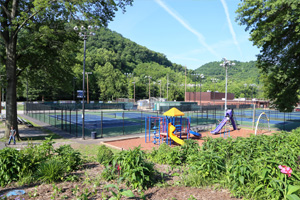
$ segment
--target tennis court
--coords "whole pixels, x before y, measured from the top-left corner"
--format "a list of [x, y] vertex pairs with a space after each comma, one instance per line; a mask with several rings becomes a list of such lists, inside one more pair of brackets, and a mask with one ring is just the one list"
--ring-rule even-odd
[[[118, 109], [112, 110], [100, 110], [94, 109], [88, 110], [85, 111], [85, 128], [84, 132], [86, 136], [90, 136], [92, 131], [96, 131], [98, 136], [104, 137], [142, 133], [145, 131], [145, 118], [150, 116], [159, 117], [164, 117], [161, 113], [153, 111], [127, 111]], [[34, 118], [66, 131], [76, 136], [82, 132], [82, 114], [80, 109], [68, 107], [55, 107], [44, 104], [38, 104], [26, 103], [26, 114]], [[291, 130], [300, 126], [300, 112], [282, 113], [278, 111], [256, 109], [255, 114], [255, 123], [260, 113], [265, 112], [270, 120], [270, 125], [272, 129], [287, 130]], [[219, 124], [219, 121], [224, 118], [224, 110], [213, 108], [208, 108], [202, 110], [185, 112], [185, 116], [191, 119], [191, 126], [213, 124]], [[246, 108], [248, 109], [234, 109], [234, 117], [239, 127], [253, 127], [253, 109]]]

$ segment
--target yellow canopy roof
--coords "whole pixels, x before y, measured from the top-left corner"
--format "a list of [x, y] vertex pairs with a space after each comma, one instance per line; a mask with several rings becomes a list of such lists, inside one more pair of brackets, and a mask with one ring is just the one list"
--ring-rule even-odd
[[185, 114], [176, 108], [174, 107], [164, 113], [163, 115], [168, 116], [174, 116], [172, 117], [177, 116], [185, 116], [183, 115]]

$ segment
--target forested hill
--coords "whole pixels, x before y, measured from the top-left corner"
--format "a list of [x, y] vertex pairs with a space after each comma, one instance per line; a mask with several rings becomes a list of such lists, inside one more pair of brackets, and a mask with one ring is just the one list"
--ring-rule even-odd
[[96, 51], [100, 49], [105, 49], [114, 53], [109, 56], [113, 56], [117, 62], [115, 67], [120, 68], [124, 72], [130, 72], [140, 63], [156, 63], [163, 66], [168, 67], [175, 71], [184, 71], [184, 67], [180, 65], [174, 64], [166, 58], [164, 54], [153, 51], [130, 40], [124, 37], [120, 34], [109, 29], [105, 28], [101, 28], [94, 37], [90, 38], [87, 45], [92, 54]]
[[[185, 67], [171, 62], [164, 54], [153, 51], [130, 40], [125, 38], [121, 35], [106, 28], [101, 28], [96, 32], [95, 36], [88, 38], [86, 46], [86, 57], [85, 68], [86, 72], [91, 72], [86, 78], [89, 91], [89, 99], [105, 101], [120, 98], [142, 99], [149, 98], [149, 89], [152, 97], [163, 97], [169, 100], [184, 101], [185, 82], [188, 84], [187, 91], [199, 91], [199, 80], [195, 75], [195, 70], [187, 70], [187, 76], [185, 76]], [[43, 97], [45, 100], [70, 99], [75, 99], [75, 91], [81, 89], [83, 79], [82, 75], [83, 45], [70, 41], [67, 44], [74, 48], [70, 51], [69, 47], [62, 50], [62, 55], [67, 52], [74, 52], [65, 55], [63, 61], [59, 67], [66, 73], [59, 73], [64, 77], [59, 80], [54, 79], [43, 71], [35, 71], [34, 77], [31, 73], [29, 80], [25, 76], [23, 80], [28, 80], [29, 89], [28, 94], [29, 100], [41, 100]], [[244, 62], [234, 61], [237, 65], [232, 67], [228, 70], [229, 79], [228, 92], [235, 93], [235, 97], [250, 97], [259, 95], [259, 87], [253, 88], [253, 84], [259, 85], [259, 74], [254, 62]], [[224, 92], [225, 78], [225, 70], [220, 65], [221, 61], [205, 64], [196, 70], [196, 73], [204, 73], [205, 79], [201, 80], [201, 87], [202, 91], [215, 91]], [[211, 78], [215, 78], [219, 79], [218, 83], [212, 84]], [[26, 97], [28, 90], [22, 90], [21, 96]], [[57, 76], [56, 70], [51, 70], [53, 76]], [[22, 82], [23, 88], [27, 88], [27, 82]], [[43, 84], [48, 81], [50, 84]]]
[[[240, 81], [244, 82], [253, 83], [259, 83], [259, 78], [260, 76], [259, 71], [255, 64], [257, 63], [254, 61], [247, 62], [231, 61], [235, 63], [235, 65], [230, 67], [228, 70], [228, 77], [232, 80], [236, 82]], [[217, 78], [220, 80], [224, 80], [225, 78], [225, 68], [220, 66], [221, 62], [210, 62], [196, 69], [196, 73], [200, 73], [205, 75], [206, 76]]]

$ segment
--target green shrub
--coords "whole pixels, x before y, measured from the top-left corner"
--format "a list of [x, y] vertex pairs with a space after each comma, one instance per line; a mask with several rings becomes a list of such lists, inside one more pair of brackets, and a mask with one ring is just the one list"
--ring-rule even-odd
[[79, 152], [75, 150], [69, 145], [63, 145], [56, 149], [55, 151], [60, 160], [62, 161], [65, 166], [66, 172], [69, 172], [78, 169], [82, 165], [83, 161], [82, 161], [80, 152]]
[[32, 172], [36, 171], [37, 167], [42, 163], [40, 162], [46, 161], [46, 160], [51, 158], [54, 154], [54, 148], [53, 146], [54, 142], [53, 142], [51, 137], [49, 137], [39, 145], [30, 145], [26, 148], [21, 151], [23, 158], [23, 165], [22, 170], [24, 173], [28, 172]]
[[40, 164], [39, 168], [38, 168], [36, 173], [37, 179], [42, 181], [43, 182], [50, 183], [58, 181], [62, 179], [66, 171], [65, 166], [62, 161], [56, 158], [52, 158], [52, 159], [46, 161]]
[[13, 181], [17, 181], [18, 179], [18, 174], [20, 171], [22, 167], [22, 158], [21, 153], [17, 150], [13, 148], [5, 148], [1, 150], [0, 151], [0, 183], [1, 187], [3, 187]]
[[106, 168], [103, 173], [102, 177], [109, 179], [113, 179], [118, 176], [122, 179], [124, 179], [127, 185], [131, 185], [134, 188], [146, 188], [154, 184], [154, 178], [155, 172], [153, 163], [146, 161], [146, 157], [144, 152], [138, 147], [132, 150], [122, 151], [115, 155], [111, 166]]
[[158, 149], [153, 148], [151, 152], [147, 154], [147, 158], [152, 161], [156, 163], [163, 164], [167, 164], [168, 162], [168, 155], [166, 154], [172, 150], [170, 146], [165, 143], [162, 143], [159, 147]]
[[101, 145], [98, 149], [97, 156], [97, 160], [100, 164], [107, 165], [105, 164], [110, 164], [113, 159], [113, 155], [114, 155], [111, 149], [110, 149], [106, 146], [105, 145]]
[[180, 158], [181, 156], [181, 162], [184, 163], [185, 163], [187, 158], [188, 158], [189, 155], [194, 155], [198, 154], [198, 153], [200, 149], [200, 147], [198, 141], [190, 139], [188, 140], [184, 140], [184, 144], [181, 147], [181, 153]]

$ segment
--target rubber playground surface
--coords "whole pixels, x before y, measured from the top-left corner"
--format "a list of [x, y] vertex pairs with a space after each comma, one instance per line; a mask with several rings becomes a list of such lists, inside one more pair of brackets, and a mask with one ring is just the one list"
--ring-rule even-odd
[[[124, 150], [132, 149], [135, 147], [141, 146], [142, 151], [143, 150], [150, 150], [153, 148], [158, 148], [159, 146], [158, 144], [154, 144], [153, 141], [153, 137], [152, 139], [153, 134], [151, 134], [150, 141], [150, 143], [147, 136], [147, 142], [145, 142], [145, 137], [139, 137], [135, 138], [112, 141], [102, 142], [106, 145], [117, 149]], [[254, 130], [242, 128], [243, 129], [235, 130], [230, 130], [229, 135], [234, 138], [241, 137], [250, 137], [251, 134], [254, 134]], [[224, 137], [224, 133], [214, 135], [209, 132], [211, 131], [207, 131], [205, 132], [201, 132], [202, 136], [201, 138], [194, 136], [192, 136], [192, 134], [190, 139], [196, 140], [198, 141], [200, 146], [202, 145], [202, 144], [205, 140], [205, 138], [210, 137], [215, 138]], [[273, 132], [269, 132], [264, 135], [267, 135], [272, 134], [274, 131]], [[172, 146], [178, 146], [178, 144], [172, 144]]]

